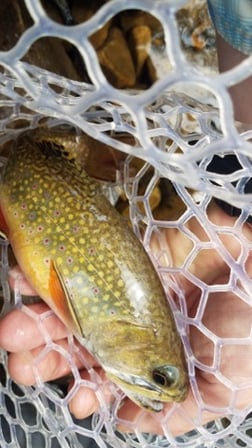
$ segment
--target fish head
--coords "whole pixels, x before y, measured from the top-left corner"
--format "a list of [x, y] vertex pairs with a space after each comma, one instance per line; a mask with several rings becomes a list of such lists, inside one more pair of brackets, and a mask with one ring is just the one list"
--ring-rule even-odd
[[147, 410], [157, 412], [163, 410], [165, 402], [181, 402], [185, 400], [188, 392], [188, 380], [183, 371], [181, 372], [178, 367], [167, 364], [165, 365], [157, 366], [148, 372], [142, 375], [135, 375], [131, 373], [126, 373], [115, 371], [107, 371], [107, 376], [122, 389], [129, 398], [141, 407]]
[[102, 330], [103, 337], [101, 351], [97, 355], [106, 372], [108, 378], [110, 379], [122, 389], [129, 398], [140, 406], [148, 410], [157, 412], [162, 410], [165, 402], [181, 402], [185, 400], [188, 392], [188, 376], [182, 343], [178, 334], [174, 333], [167, 339], [167, 333], [163, 334], [161, 329], [153, 331], [151, 326], [138, 325], [129, 322], [122, 321], [118, 322], [110, 322], [110, 341], [106, 341], [106, 329]]

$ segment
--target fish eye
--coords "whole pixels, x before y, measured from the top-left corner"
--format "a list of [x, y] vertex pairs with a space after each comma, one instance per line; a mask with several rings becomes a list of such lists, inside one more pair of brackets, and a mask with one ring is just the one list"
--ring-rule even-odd
[[154, 382], [158, 385], [164, 387], [172, 387], [178, 382], [179, 378], [179, 372], [178, 368], [168, 365], [164, 365], [166, 366], [161, 366], [153, 370], [152, 375]]

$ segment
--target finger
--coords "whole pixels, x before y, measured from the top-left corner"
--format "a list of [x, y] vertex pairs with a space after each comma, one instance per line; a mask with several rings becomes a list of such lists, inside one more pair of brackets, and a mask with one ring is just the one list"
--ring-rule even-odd
[[9, 283], [12, 290], [13, 288], [13, 291], [17, 287], [21, 294], [29, 296], [35, 296], [38, 294], [30, 284], [19, 267], [15, 266], [16, 267], [11, 268], [9, 272]]
[[[102, 368], [97, 368], [92, 372], [95, 373], [96, 378], [90, 376], [90, 373], [86, 370], [81, 370], [81, 378], [86, 381], [82, 384], [81, 384], [73, 398], [69, 404], [69, 408], [74, 417], [78, 419], [82, 419], [86, 418], [92, 414], [97, 411], [100, 406], [107, 406], [114, 400], [114, 396], [112, 390], [113, 385], [106, 378], [106, 374]], [[91, 380], [95, 381], [88, 387], [85, 382]]]
[[[57, 342], [49, 351], [48, 347], [44, 346], [28, 351], [24, 351], [10, 354], [8, 358], [8, 367], [10, 375], [16, 383], [27, 385], [31, 385], [36, 384], [38, 377], [41, 382], [49, 381], [69, 375], [73, 370], [71, 369], [79, 369], [83, 367], [89, 368], [98, 364], [91, 355], [87, 352], [85, 348], [80, 348], [76, 345], [69, 344], [67, 339], [65, 338]], [[71, 356], [68, 354], [72, 352]]]
[[39, 347], [45, 343], [45, 337], [49, 336], [52, 340], [56, 341], [63, 338], [67, 335], [67, 330], [64, 325], [48, 307], [45, 303], [37, 303], [21, 309], [16, 309], [7, 314], [0, 322], [0, 347], [1, 347], [10, 352], [27, 351], [37, 347]]

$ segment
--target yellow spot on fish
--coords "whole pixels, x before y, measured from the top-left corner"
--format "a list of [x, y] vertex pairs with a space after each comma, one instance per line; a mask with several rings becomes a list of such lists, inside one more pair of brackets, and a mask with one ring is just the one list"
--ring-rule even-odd
[[95, 270], [93, 265], [91, 264], [90, 263], [87, 267], [87, 268], [89, 272], [93, 272]]

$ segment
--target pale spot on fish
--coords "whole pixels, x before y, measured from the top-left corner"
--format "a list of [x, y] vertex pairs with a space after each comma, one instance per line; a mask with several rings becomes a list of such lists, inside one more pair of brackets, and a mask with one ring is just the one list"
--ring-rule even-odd
[[81, 276], [80, 276], [76, 278], [76, 282], [78, 285], [82, 285], [83, 284], [83, 280]]
[[92, 306], [91, 308], [91, 312], [96, 313], [99, 311], [99, 307], [95, 305], [96, 306]]
[[[143, 291], [142, 287], [141, 282], [138, 282], [135, 277], [132, 273], [127, 267], [126, 265], [122, 264], [120, 269], [121, 273], [122, 279], [124, 282], [129, 295], [129, 296], [134, 297], [134, 301], [131, 302], [131, 304], [134, 308], [135, 314], [136, 316], [142, 314], [146, 308], [146, 297]], [[117, 296], [118, 292], [118, 291], [114, 292], [115, 296], [119, 298], [120, 296], [121, 295]]]

